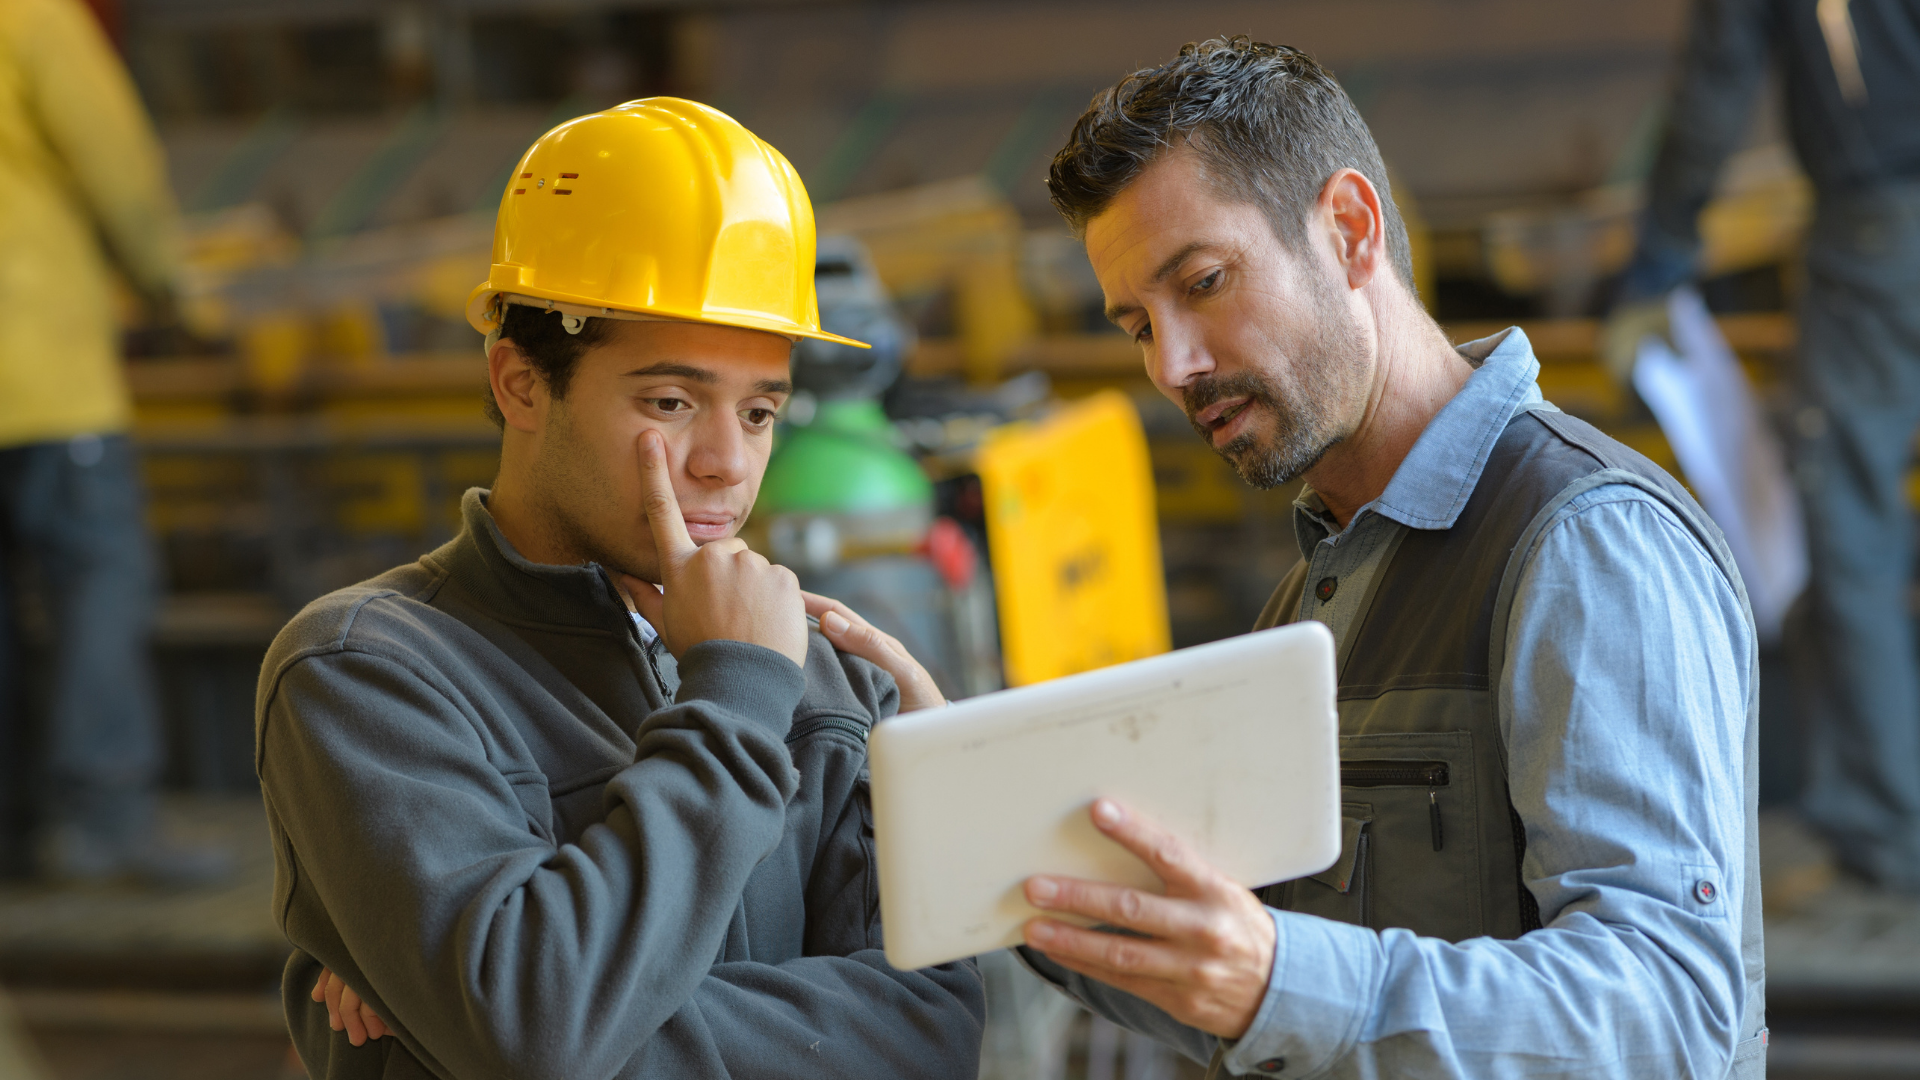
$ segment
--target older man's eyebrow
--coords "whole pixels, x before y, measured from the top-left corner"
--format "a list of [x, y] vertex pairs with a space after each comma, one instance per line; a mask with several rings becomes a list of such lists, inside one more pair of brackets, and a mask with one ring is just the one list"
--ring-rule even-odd
[[1199, 240], [1189, 243], [1164, 260], [1156, 270], [1151, 280], [1153, 284], [1160, 284], [1173, 274], [1191, 255], [1212, 245], [1211, 241]]
[[[1161, 263], [1150, 279], [1152, 284], [1158, 285], [1166, 280], [1190, 257], [1197, 252], [1213, 245], [1209, 240], [1198, 240], [1189, 243], [1176, 251]], [[1118, 325], [1123, 319], [1141, 310], [1137, 305], [1123, 304], [1109, 305], [1104, 312], [1106, 319]]]

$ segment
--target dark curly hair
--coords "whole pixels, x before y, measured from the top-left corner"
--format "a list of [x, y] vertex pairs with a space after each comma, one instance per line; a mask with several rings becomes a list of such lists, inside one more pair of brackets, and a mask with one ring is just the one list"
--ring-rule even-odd
[[[560, 313], [522, 304], [510, 304], [503, 307], [501, 339], [511, 340], [528, 359], [555, 399], [564, 399], [577, 363], [588, 350], [606, 341], [611, 335], [610, 319], [586, 318], [579, 334], [568, 334], [562, 323]], [[504, 431], [505, 419], [489, 387], [484, 400], [485, 415]]]
[[1135, 72], [1095, 96], [1051, 166], [1048, 182], [1051, 200], [1077, 235], [1148, 165], [1182, 143], [1196, 150], [1211, 181], [1223, 196], [1261, 207], [1281, 241], [1297, 249], [1305, 243], [1305, 222], [1328, 178], [1347, 166], [1364, 174], [1380, 193], [1389, 256], [1400, 280], [1413, 289], [1410, 247], [1404, 223], [1393, 202], [1384, 162], [1364, 121], [1334, 77], [1299, 49], [1255, 41], [1243, 35], [1186, 44], [1171, 62]]

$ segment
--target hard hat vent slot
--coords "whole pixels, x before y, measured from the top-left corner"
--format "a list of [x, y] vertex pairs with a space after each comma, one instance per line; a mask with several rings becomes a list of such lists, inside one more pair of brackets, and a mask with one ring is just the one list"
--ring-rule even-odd
[[561, 179], [578, 179], [579, 173], [567, 172], [559, 174]]
[[530, 172], [526, 172], [519, 175], [521, 179], [532, 178], [533, 174]]
[[568, 189], [556, 188], [553, 193], [557, 195], [569, 195], [573, 193], [573, 189]]
[[513, 190], [513, 194], [518, 195], [527, 193], [525, 188], [517, 188]]

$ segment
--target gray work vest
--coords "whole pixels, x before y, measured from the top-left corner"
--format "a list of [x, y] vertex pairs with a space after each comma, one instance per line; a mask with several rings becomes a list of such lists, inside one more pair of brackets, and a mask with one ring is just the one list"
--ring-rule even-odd
[[[1337, 655], [1344, 837], [1340, 860], [1320, 875], [1269, 886], [1260, 893], [1268, 905], [1377, 929], [1401, 928], [1454, 942], [1480, 936], [1515, 938], [1542, 925], [1538, 906], [1522, 875], [1526, 830], [1510, 802], [1499, 693], [1508, 623], [1521, 562], [1548, 521], [1571, 499], [1600, 485], [1627, 484], [1642, 489], [1673, 512], [1713, 557], [1745, 608], [1745, 591], [1719, 530], [1676, 481], [1645, 458], [1577, 419], [1547, 409], [1517, 413], [1496, 443], [1472, 495], [1452, 527], [1442, 530], [1405, 529], [1385, 554]], [[1745, 742], [1746, 854], [1742, 944], [1748, 995], [1730, 1077], [1746, 1080], [1764, 1075], [1764, 976], [1757, 838], [1757, 692], [1750, 687]], [[1257, 630], [1296, 618], [1309, 565], [1304, 559], [1280, 585], [1259, 618]]]

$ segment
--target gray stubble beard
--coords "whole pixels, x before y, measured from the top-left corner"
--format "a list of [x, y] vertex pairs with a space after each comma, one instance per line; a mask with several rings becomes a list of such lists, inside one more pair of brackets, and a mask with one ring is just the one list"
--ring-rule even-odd
[[1182, 403], [1190, 421], [1200, 410], [1223, 398], [1248, 396], [1247, 410], [1264, 410], [1273, 420], [1270, 440], [1258, 428], [1247, 431], [1220, 447], [1213, 447], [1208, 429], [1194, 422], [1195, 431], [1251, 486], [1264, 490], [1289, 482], [1314, 467], [1331, 448], [1346, 437], [1334, 408], [1348, 399], [1364, 369], [1365, 337], [1349, 311], [1340, 305], [1331, 288], [1321, 288], [1314, 297], [1315, 335], [1320, 344], [1287, 363], [1294, 385], [1283, 390], [1263, 371], [1241, 371], [1220, 379], [1205, 375], [1185, 389]]

